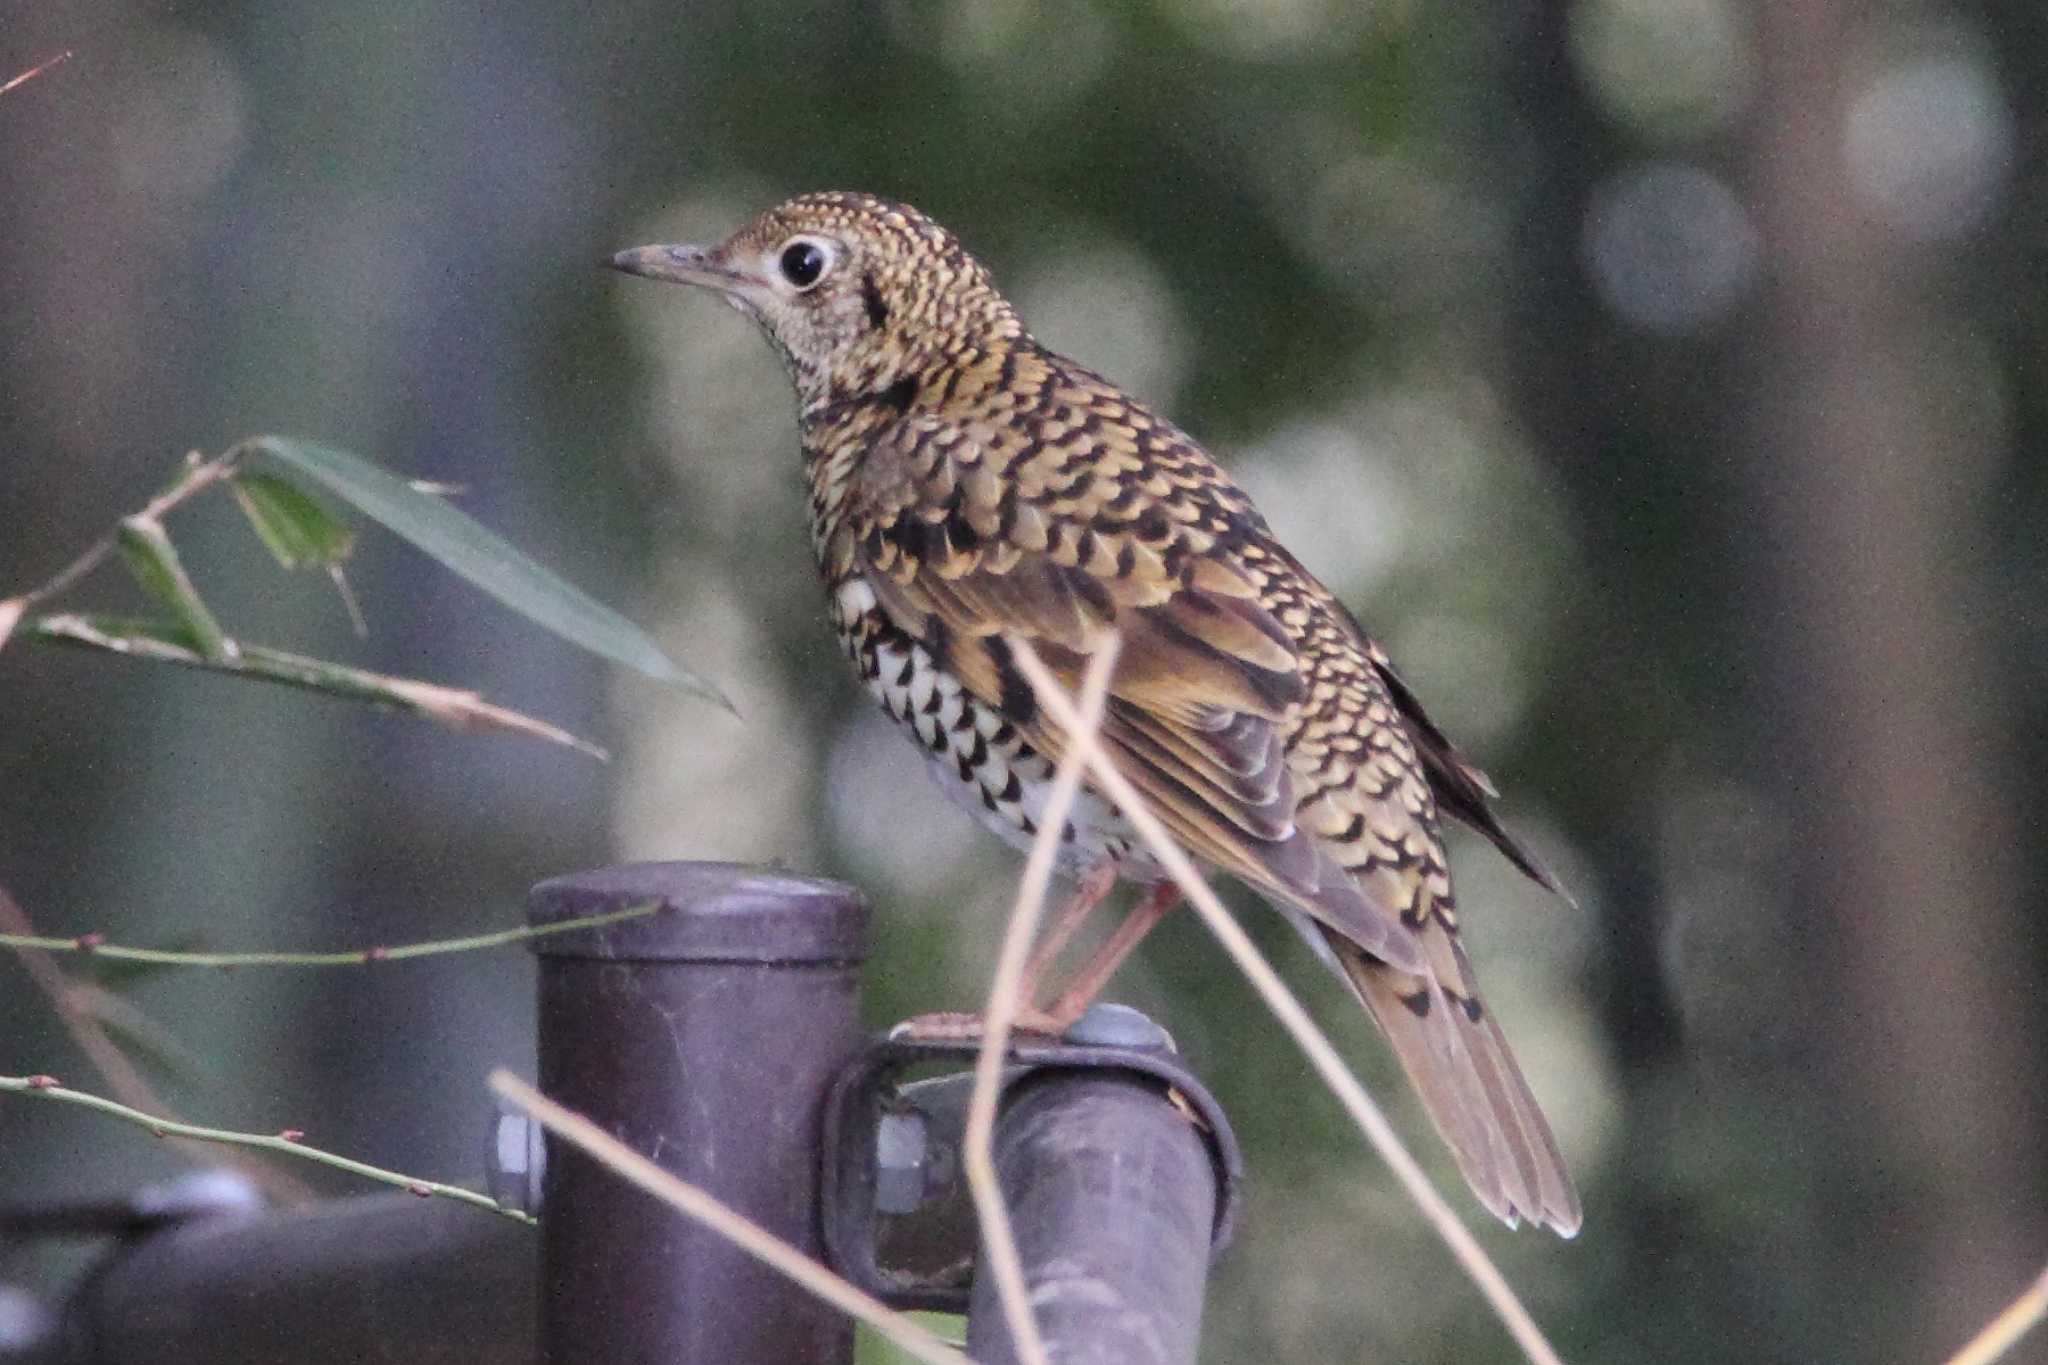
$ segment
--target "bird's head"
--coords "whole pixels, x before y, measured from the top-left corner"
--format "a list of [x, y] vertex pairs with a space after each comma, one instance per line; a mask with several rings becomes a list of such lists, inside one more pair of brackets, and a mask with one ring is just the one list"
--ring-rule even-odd
[[711, 288], [757, 321], [784, 357], [805, 409], [886, 391], [901, 380], [1023, 334], [1014, 313], [993, 287], [984, 268], [943, 228], [908, 206], [859, 193], [824, 192], [801, 195], [769, 210], [716, 246], [656, 245], [622, 251], [609, 264], [626, 273]]

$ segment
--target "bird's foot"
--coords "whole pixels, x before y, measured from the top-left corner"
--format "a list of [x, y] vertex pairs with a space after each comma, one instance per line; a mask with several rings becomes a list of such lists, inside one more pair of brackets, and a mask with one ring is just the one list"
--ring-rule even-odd
[[[940, 1012], [919, 1015], [895, 1025], [889, 1032], [891, 1040], [945, 1042], [972, 1042], [981, 1040], [986, 1034], [985, 1016], [963, 1012]], [[1058, 1039], [1072, 1019], [1062, 1020], [1034, 1007], [1020, 1010], [1012, 1022], [1012, 1033]]]

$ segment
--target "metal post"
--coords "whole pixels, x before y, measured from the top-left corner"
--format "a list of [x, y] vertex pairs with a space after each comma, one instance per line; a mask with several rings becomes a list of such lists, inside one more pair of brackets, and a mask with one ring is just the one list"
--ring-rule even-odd
[[[1218, 1179], [1207, 1143], [1186, 1112], [1169, 1101], [1160, 1083], [1125, 1071], [1049, 1069], [1034, 1073], [1009, 1093], [997, 1128], [994, 1155], [1037, 1320], [1050, 1356], [1065, 1365], [1191, 1365], [1196, 1358], [1203, 1294], [1214, 1229]], [[1020, 1359], [1008, 1332], [992, 1274], [976, 1273], [967, 1332], [969, 1354], [985, 1365], [1012, 1365]]]
[[[818, 1158], [823, 1100], [833, 1076], [858, 1047], [857, 970], [867, 950], [865, 902], [853, 888], [727, 864], [640, 864], [557, 878], [534, 888], [529, 917], [539, 925], [655, 901], [672, 908], [666, 913], [535, 941], [540, 970], [539, 1067], [542, 1090], [811, 1255], [818, 1255]], [[850, 1322], [730, 1244], [558, 1143], [550, 1148], [544, 1185], [540, 1327], [542, 1361], [712, 1365], [851, 1362]]]

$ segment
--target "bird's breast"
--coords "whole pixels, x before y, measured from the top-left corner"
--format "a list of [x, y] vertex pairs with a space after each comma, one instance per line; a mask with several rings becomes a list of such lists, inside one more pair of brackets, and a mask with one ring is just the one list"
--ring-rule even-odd
[[[896, 626], [881, 609], [875, 589], [858, 574], [829, 585], [829, 616], [851, 665], [875, 701], [924, 755], [933, 779], [947, 796], [1013, 847], [1028, 849], [1044, 823], [1054, 768], [999, 708], [981, 701], [918, 640]], [[1062, 827], [1059, 866], [1074, 875], [1105, 860], [1123, 865], [1130, 876], [1148, 875], [1133, 855], [1138, 839], [1111, 804], [1083, 788]]]

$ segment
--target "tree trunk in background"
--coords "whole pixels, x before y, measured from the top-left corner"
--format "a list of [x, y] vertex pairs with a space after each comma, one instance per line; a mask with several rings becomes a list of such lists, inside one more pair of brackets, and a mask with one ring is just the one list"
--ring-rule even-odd
[[1838, 1131], [1815, 1138], [1839, 1155], [1837, 1184], [1822, 1202], [1839, 1265], [1900, 1275], [1889, 1287], [1897, 1359], [1940, 1358], [2010, 1296], [2042, 1254], [2037, 1192], [2040, 1104], [2027, 1053], [2042, 1026], [2016, 955], [2012, 830], [1989, 758], [2000, 681], [1974, 622], [1983, 618], [1973, 571], [1983, 480], [1999, 454], [1946, 419], [1924, 362], [1931, 316], [1929, 255], [1907, 257], [1858, 206], [1842, 155], [1845, 95], [1862, 36], [1850, 7], [1831, 0], [1781, 0], [1752, 9], [1763, 78], [1747, 169], [1768, 251], [1764, 348], [1757, 361], [1750, 494], [1764, 559], [1757, 579], [1776, 590], [1753, 616], [1786, 747], [1774, 781], [1795, 826], [1796, 905], [1824, 949], [1808, 967], [1809, 999], [1792, 1005], [1817, 1026]]

